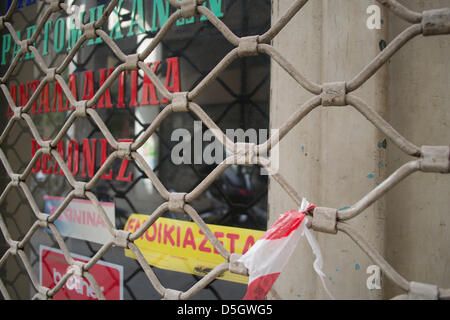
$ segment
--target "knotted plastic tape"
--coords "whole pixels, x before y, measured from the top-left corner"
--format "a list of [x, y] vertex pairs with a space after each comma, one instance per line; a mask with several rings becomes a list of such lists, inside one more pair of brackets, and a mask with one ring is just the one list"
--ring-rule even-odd
[[301, 237], [305, 236], [316, 258], [313, 264], [313, 268], [320, 278], [324, 289], [331, 299], [334, 299], [327, 288], [325, 282], [327, 277], [322, 270], [323, 266], [323, 260], [319, 245], [311, 233], [306, 226], [308, 221], [307, 212], [314, 209], [314, 205], [309, 204], [304, 198], [299, 211], [291, 210], [285, 213], [281, 214], [274, 224], [252, 247], [249, 251], [238, 260], [248, 269], [249, 275], [249, 284], [244, 300], [263, 300], [266, 296], [288, 262], [297, 245]]

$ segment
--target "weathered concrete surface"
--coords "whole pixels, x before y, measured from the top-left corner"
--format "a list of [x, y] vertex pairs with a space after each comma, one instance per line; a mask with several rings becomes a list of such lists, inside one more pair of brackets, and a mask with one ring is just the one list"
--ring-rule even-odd
[[[386, 249], [386, 256], [399, 273], [409, 280], [434, 284], [447, 289], [450, 285], [450, 175], [415, 173], [387, 194], [386, 227], [385, 237]], [[417, 145], [450, 145], [450, 110], [449, 106], [450, 96], [450, 35], [427, 37], [419, 36], [406, 45], [391, 61], [389, 65], [388, 120], [398, 131]], [[393, 144], [388, 144], [388, 173], [411, 159], [403, 155]], [[404, 2], [412, 9], [418, 12], [435, 8], [449, 7], [449, 1], [423, 1], [415, 0]], [[389, 39], [393, 37], [405, 28], [406, 24], [390, 15], [389, 20]], [[386, 281], [386, 293], [389, 298], [401, 291]]]
[[[280, 143], [280, 172], [299, 193], [315, 204], [328, 207], [342, 208], [354, 204], [402, 164], [413, 159], [404, 155], [388, 140], [386, 149], [383, 143], [386, 137], [352, 107], [332, 108], [321, 107], [311, 113]], [[409, 280], [429, 282], [449, 287], [449, 270], [450, 252], [447, 248], [449, 243], [449, 176], [417, 173], [407, 179], [350, 223], [391, 262], [396, 269]], [[354, 0], [341, 1], [323, 0], [308, 2], [302, 10], [275, 39], [273, 44], [294, 66], [308, 78], [319, 83], [350, 80], [380, 52], [380, 40], [388, 42], [407, 25], [382, 8], [382, 30], [369, 30], [366, 26], [368, 6], [377, 2]], [[448, 122], [450, 118], [448, 109], [449, 93], [449, 36], [426, 38], [419, 36], [405, 46], [381, 69], [354, 94], [378, 112], [402, 134], [416, 144], [448, 144], [449, 138]], [[395, 294], [389, 280], [384, 279], [381, 290], [369, 290], [365, 284], [369, 276], [366, 272], [367, 267], [374, 264], [355, 244], [342, 234], [336, 236], [314, 233], [321, 246], [325, 262], [324, 272], [330, 277], [327, 283], [331, 292], [339, 299], [369, 299], [390, 298]], [[312, 267], [313, 257], [306, 241], [302, 241], [284, 273], [276, 283], [276, 289], [283, 299], [320, 299], [327, 298]], [[272, 71], [271, 128], [277, 128], [311, 96], [287, 75], [285, 71], [273, 63]], [[279, 214], [296, 206], [272, 179], [269, 186], [270, 226]], [[273, 22], [284, 13], [292, 1], [275, 0], [273, 6]], [[423, 1], [408, 1], [407, 6], [422, 12]], [[447, 1], [427, 1], [427, 8], [445, 7]]]

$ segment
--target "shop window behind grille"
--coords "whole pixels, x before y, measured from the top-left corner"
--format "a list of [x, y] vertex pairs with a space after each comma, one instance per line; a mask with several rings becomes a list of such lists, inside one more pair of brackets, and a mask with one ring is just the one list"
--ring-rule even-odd
[[[235, 60], [196, 100], [221, 129], [252, 129], [263, 132], [269, 128], [269, 99], [270, 59], [265, 56]], [[174, 68], [179, 67], [179, 91], [189, 91], [233, 48], [209, 22], [196, 17], [194, 22], [181, 19], [147, 60], [157, 76], [173, 90], [177, 85], [173, 83]], [[207, 223], [262, 230], [266, 229], [267, 199], [267, 177], [259, 175], [259, 168], [231, 167], [200, 197], [192, 203]], [[143, 74], [129, 72], [121, 79], [116, 80], [109, 91], [111, 100], [106, 96], [96, 109], [116, 139], [134, 139], [149, 126], [154, 118], [167, 104], [160, 95], [144, 94], [145, 82]], [[146, 158], [168, 191], [189, 192], [216, 166], [202, 163], [175, 165], [171, 160], [171, 151], [178, 141], [171, 141], [171, 133], [178, 128], [186, 128], [193, 136], [197, 118], [190, 113], [175, 113], [165, 120], [145, 146]], [[93, 191], [100, 201], [115, 202], [116, 229], [122, 229], [131, 213], [150, 214], [164, 201], [137, 165], [131, 162], [123, 173], [123, 160], [116, 161]], [[88, 181], [111, 150], [99, 129], [89, 119], [78, 119], [63, 139], [62, 145], [65, 161], [71, 152], [72, 160], [78, 147], [78, 171], [74, 159], [71, 164], [77, 180]], [[81, 48], [62, 77], [77, 90], [77, 98], [89, 97], [91, 81], [95, 92], [119, 61], [107, 46], [98, 38]], [[270, 26], [270, 0], [240, 1], [214, 1], [220, 5], [213, 11], [238, 36], [260, 34]], [[115, 14], [105, 26], [112, 27], [119, 21], [123, 38], [116, 34], [115, 42], [126, 55], [136, 52], [149, 43], [159, 29], [160, 15], [154, 23], [153, 1], [143, 1], [144, 29], [152, 30], [141, 33], [139, 24], [129, 31], [133, 21], [134, 1], [124, 1], [118, 21]], [[26, 181], [41, 211], [45, 212], [45, 196], [64, 197], [72, 189], [52, 160], [43, 160]], [[123, 299], [143, 299], [160, 298], [145, 278], [145, 274], [135, 261], [124, 256], [123, 249], [111, 248], [101, 260], [124, 266]], [[35, 46], [42, 52], [49, 52], [43, 57], [48, 65], [57, 66], [62, 62], [73, 45], [72, 38], [77, 36], [63, 13], [56, 13], [50, 19], [48, 36], [59, 30], [64, 39], [40, 35]], [[61, 105], [55, 84], [49, 84], [49, 112], [45, 112], [45, 104], [32, 115], [42, 137], [54, 137], [67, 118], [69, 105], [63, 94]], [[23, 172], [37, 147], [28, 128], [17, 123], [7, 141], [7, 155], [15, 172]], [[11, 192], [1, 211], [10, 213], [6, 221], [15, 239], [22, 238], [31, 226], [30, 208], [20, 192]], [[45, 77], [31, 57], [20, 62], [9, 84], [15, 86], [17, 101], [27, 98], [37, 84], [32, 82]], [[24, 299], [32, 297], [36, 292], [30, 285], [21, 262], [13, 258], [1, 276], [13, 298]], [[246, 285], [217, 280], [205, 288], [196, 298], [217, 299], [242, 298]], [[45, 6], [39, 1], [35, 4], [21, 8], [13, 15], [13, 24], [24, 40], [28, 31], [43, 15]], [[39, 245], [58, 248], [53, 238], [44, 230], [38, 230], [25, 249], [36, 274], [39, 274]], [[166, 286], [185, 291], [200, 279], [200, 275], [191, 275], [156, 269], [156, 274]], [[68, 237], [64, 241], [72, 253], [92, 257], [101, 248], [98, 244]], [[89, 22], [107, 5], [108, 1], [71, 1], [85, 11], [84, 22]], [[5, 65], [1, 65], [3, 74], [14, 55], [14, 45], [11, 41], [12, 48], [5, 56]], [[168, 212], [165, 217], [188, 220], [187, 215]], [[2, 119], [8, 113], [8, 104], [2, 95]], [[93, 165], [86, 159], [89, 155], [96, 160]], [[201, 135], [208, 129], [203, 125]]]

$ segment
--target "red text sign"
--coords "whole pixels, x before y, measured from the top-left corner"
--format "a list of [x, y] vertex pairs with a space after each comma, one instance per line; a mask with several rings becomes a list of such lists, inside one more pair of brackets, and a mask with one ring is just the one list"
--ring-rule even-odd
[[[92, 178], [96, 172], [96, 168], [100, 168], [106, 161], [109, 155], [109, 145], [107, 139], [85, 139], [81, 142], [71, 139], [66, 144], [63, 140], [59, 142], [56, 148], [62, 158], [66, 163], [70, 172], [74, 176], [80, 175], [82, 177], [87, 177]], [[52, 156], [44, 154], [38, 158], [31, 172], [34, 173], [41, 172], [48, 175], [64, 175], [63, 170], [58, 165], [56, 159], [52, 159]], [[100, 177], [101, 179], [131, 182], [133, 174], [129, 169], [129, 160], [122, 158], [120, 167], [114, 172], [110, 169]], [[31, 153], [31, 158], [33, 158], [40, 147], [35, 139], [31, 139], [32, 148]], [[118, 142], [131, 142], [134, 140], [126, 139], [119, 139]]]
[[[119, 265], [98, 261], [89, 271], [95, 278], [103, 294], [107, 300], [123, 300], [123, 267]], [[40, 284], [50, 289], [60, 282], [70, 266], [66, 261], [62, 252], [56, 249], [43, 246], [40, 247]], [[93, 288], [87, 279], [84, 277], [76, 281], [76, 285], [73, 285], [72, 280], [67, 282], [58, 292], [53, 298], [56, 300], [99, 300]], [[74, 259], [83, 263], [87, 262], [90, 258], [71, 254]]]
[[[111, 88], [110, 86], [101, 97], [98, 103], [94, 108], [102, 109], [105, 108], [114, 108], [135, 107], [149, 105], [167, 104], [168, 100], [163, 97], [158, 97], [157, 91], [154, 84], [147, 75], [143, 74], [143, 80], [139, 75], [137, 69], [132, 71], [123, 71], [116, 80]], [[114, 68], [96, 70], [90, 70], [80, 73], [69, 74], [67, 84], [74, 98], [79, 101], [84, 100], [89, 100], [94, 97], [95, 92], [105, 83], [107, 79], [113, 72]], [[60, 84], [56, 81], [54, 85], [47, 83], [41, 91], [39, 96], [33, 103], [31, 114], [35, 114], [57, 112], [66, 112], [75, 109], [66, 97]], [[163, 61], [156, 61], [148, 64], [154, 73], [159, 73], [163, 66], [166, 71], [165, 78], [165, 86], [168, 91], [173, 92], [180, 92], [180, 80], [179, 57], [171, 57]], [[9, 91], [15, 104], [19, 106], [25, 106], [29, 101], [33, 94], [38, 88], [40, 84], [40, 80], [34, 80], [29, 82], [10, 85]], [[113, 105], [112, 95], [114, 91], [116, 98], [117, 104]], [[9, 106], [7, 116], [12, 116], [11, 106]], [[141, 94], [139, 92], [139, 87], [142, 87]], [[130, 99], [125, 99], [127, 94]]]

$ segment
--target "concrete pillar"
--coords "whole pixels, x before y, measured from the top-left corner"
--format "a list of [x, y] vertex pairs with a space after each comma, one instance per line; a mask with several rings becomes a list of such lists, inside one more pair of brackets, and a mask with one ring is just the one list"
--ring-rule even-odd
[[[339, 209], [354, 204], [385, 178], [384, 164], [386, 159], [386, 151], [378, 146], [385, 137], [359, 113], [351, 107], [319, 107], [311, 113], [292, 130], [280, 144], [280, 172], [298, 193], [317, 205]], [[379, 30], [369, 30], [366, 25], [367, 18], [366, 9], [373, 1], [350, 0], [344, 1], [323, 0], [309, 2], [274, 40], [273, 45], [291, 63], [309, 79], [318, 83], [350, 80], [380, 52], [379, 42], [386, 37], [386, 27]], [[366, 286], [366, 268], [374, 263], [344, 234], [332, 235], [314, 233], [320, 244], [324, 258], [324, 272], [330, 277], [326, 284], [334, 296], [340, 299], [377, 299], [382, 297], [382, 290], [369, 290]], [[275, 285], [276, 290], [283, 299], [323, 299], [327, 297], [312, 266], [314, 259], [305, 238], [299, 245], [287, 268]], [[273, 63], [272, 72], [271, 128], [277, 128], [311, 96], [287, 75], [285, 71]], [[380, 252], [384, 252], [385, 202], [382, 198], [351, 222]], [[386, 67], [382, 67], [362, 88], [353, 92], [383, 116], [386, 112]], [[275, 182], [271, 179], [269, 187], [270, 225], [279, 214], [296, 206]], [[293, 1], [276, 0], [273, 4], [273, 22], [282, 15]]]
[[[298, 193], [316, 205], [341, 209], [353, 205], [403, 164], [413, 159], [402, 152], [360, 114], [350, 107], [318, 107], [293, 129], [280, 144], [280, 172]], [[444, 289], [450, 287], [449, 214], [450, 200], [448, 193], [450, 182], [448, 175], [415, 173], [402, 182], [349, 223], [386, 258], [391, 265], [409, 281], [418, 281], [437, 285]], [[334, 81], [349, 81], [380, 52], [384, 40], [388, 43], [409, 25], [381, 7], [383, 24], [381, 30], [369, 30], [365, 24], [369, 16], [365, 10], [377, 2], [366, 0], [351, 0], [343, 1], [323, 0], [309, 2], [274, 40], [273, 45], [293, 65], [309, 79], [321, 84]], [[450, 139], [448, 102], [450, 98], [448, 87], [450, 81], [449, 36], [422, 37], [418, 36], [408, 43], [359, 89], [352, 93], [362, 99], [410, 141], [418, 145], [448, 145]], [[329, 276], [328, 287], [337, 299], [371, 299], [390, 298], [403, 292], [387, 278], [383, 278], [382, 289], [369, 290], [365, 284], [369, 276], [366, 272], [368, 266], [375, 264], [351, 241], [343, 234], [331, 235], [313, 233], [320, 243], [324, 259], [324, 272]], [[313, 257], [307, 243], [303, 239], [275, 287], [282, 299], [323, 299], [327, 297], [312, 267]], [[274, 62], [272, 66], [271, 128], [277, 128], [311, 96], [292, 79]], [[281, 213], [296, 206], [272, 178], [269, 187], [269, 226]], [[447, 0], [422, 1], [404, 1], [408, 7], [418, 12], [429, 9], [449, 6]], [[274, 0], [273, 5], [273, 21], [280, 17], [294, 1]]]
[[[450, 213], [450, 175], [415, 173], [387, 194], [386, 221], [386, 257], [397, 271], [409, 280], [434, 284], [444, 288], [450, 288]], [[418, 36], [410, 42], [392, 58], [389, 67], [389, 91], [388, 95], [389, 109], [388, 118], [390, 123], [402, 134], [417, 145], [450, 145], [450, 111], [449, 107], [450, 95], [449, 87], [450, 79], [450, 35], [428, 37]], [[387, 145], [389, 173], [411, 159], [403, 154], [392, 144]], [[422, 1], [414, 0], [407, 2], [408, 7], [418, 12], [431, 9], [449, 7], [449, 1], [445, 0]], [[393, 37], [406, 27], [406, 23], [389, 14], [389, 39]], [[387, 282], [386, 293], [388, 298], [400, 293], [396, 287]]]

